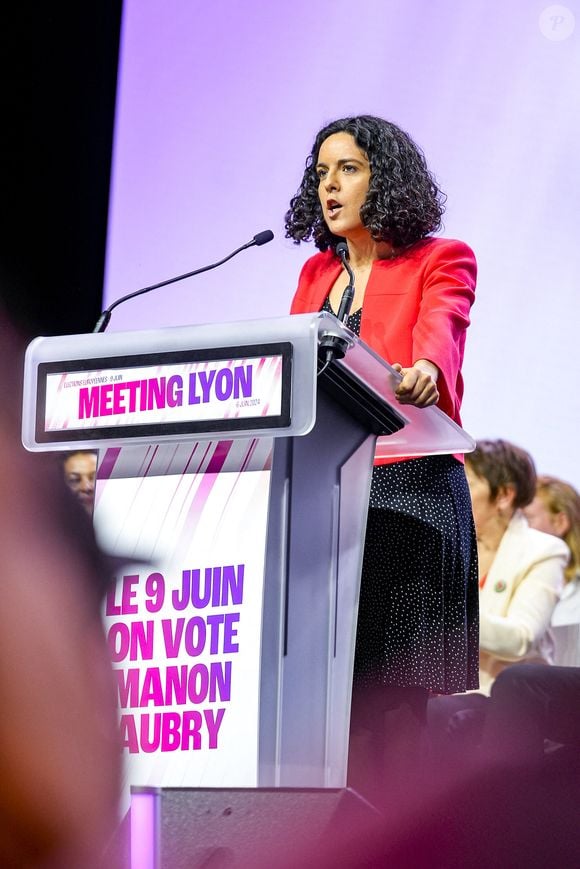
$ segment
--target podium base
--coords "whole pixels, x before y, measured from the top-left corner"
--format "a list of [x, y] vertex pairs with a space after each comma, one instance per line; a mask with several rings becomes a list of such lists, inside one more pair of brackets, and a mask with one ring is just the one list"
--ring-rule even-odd
[[[351, 841], [362, 837], [381, 823], [381, 815], [372, 805], [351, 789], [309, 789], [287, 788], [196, 789], [140, 789], [133, 795], [131, 817], [125, 819], [120, 829], [115, 856], [123, 869], [254, 869], [317, 865], [317, 854], [338, 841]], [[129, 850], [129, 829], [131, 829], [131, 846]], [[147, 798], [151, 804], [144, 808]]]

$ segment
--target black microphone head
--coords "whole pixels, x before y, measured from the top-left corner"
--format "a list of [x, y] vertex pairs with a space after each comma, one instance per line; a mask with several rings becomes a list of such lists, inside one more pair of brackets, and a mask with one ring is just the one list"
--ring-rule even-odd
[[270, 230], [265, 230], [253, 236], [253, 241], [256, 245], [260, 246], [269, 242], [274, 238], [274, 233]]
[[342, 259], [348, 258], [349, 254], [347, 242], [342, 241], [337, 244], [335, 249], [336, 255]]

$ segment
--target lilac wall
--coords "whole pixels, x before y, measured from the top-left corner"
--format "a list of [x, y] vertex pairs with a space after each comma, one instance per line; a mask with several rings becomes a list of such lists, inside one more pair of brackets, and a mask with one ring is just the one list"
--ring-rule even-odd
[[412, 0], [294, 0], [286, 5], [268, 0], [213, 0], [212, 4], [183, 0], [125, 0], [125, 8], [107, 271], [106, 301], [138, 287], [218, 259], [260, 230], [272, 227], [277, 237], [268, 247], [251, 250], [218, 271], [130, 303], [115, 312], [110, 328], [124, 329], [272, 316], [286, 313], [302, 261], [314, 251], [309, 245], [297, 248], [283, 238], [282, 219], [315, 132], [324, 122], [345, 114], [367, 112], [385, 116], [405, 127], [422, 146], [449, 199], [444, 234], [465, 239], [475, 248], [480, 267], [478, 299], [468, 340], [464, 423], [473, 436], [506, 436], [531, 450], [541, 471], [559, 474], [580, 486], [580, 460], [576, 454], [579, 396], [576, 357], [576, 288], [580, 262], [579, 224], [580, 174], [577, 152], [580, 139], [580, 1], [557, 7], [533, 0], [473, 0], [469, 2]]

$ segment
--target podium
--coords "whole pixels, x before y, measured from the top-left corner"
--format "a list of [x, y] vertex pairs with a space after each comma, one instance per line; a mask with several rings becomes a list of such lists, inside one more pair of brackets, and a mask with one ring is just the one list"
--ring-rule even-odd
[[[393, 395], [401, 376], [333, 316], [323, 312], [260, 321], [37, 339], [28, 348], [25, 365], [23, 444], [30, 450], [99, 450], [94, 522], [104, 549], [127, 561], [105, 603], [104, 619], [119, 691], [121, 725], [129, 784], [135, 788], [344, 788], [346, 781], [350, 703], [359, 583], [373, 457], [469, 452], [475, 445], [470, 437], [437, 408], [400, 407]], [[319, 344], [331, 335], [343, 341], [347, 353], [320, 372]]]

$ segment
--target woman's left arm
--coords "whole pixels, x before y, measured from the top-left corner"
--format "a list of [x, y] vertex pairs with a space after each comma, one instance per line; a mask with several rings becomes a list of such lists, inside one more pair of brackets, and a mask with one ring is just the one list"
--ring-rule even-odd
[[466, 244], [458, 240], [440, 239], [434, 247], [424, 266], [422, 296], [417, 319], [412, 334], [414, 366], [404, 369], [398, 368], [404, 376], [397, 393], [401, 403], [410, 403], [420, 407], [426, 407], [439, 401], [442, 408], [452, 415], [458, 411], [462, 396], [463, 386], [460, 372], [463, 359], [466, 330], [470, 322], [469, 313], [474, 300], [477, 268], [474, 254]]

